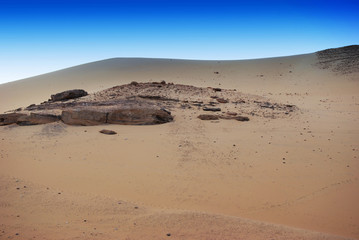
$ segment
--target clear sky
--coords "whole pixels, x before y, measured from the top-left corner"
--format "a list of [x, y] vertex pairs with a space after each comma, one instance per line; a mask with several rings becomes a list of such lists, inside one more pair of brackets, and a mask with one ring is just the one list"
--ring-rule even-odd
[[300, 54], [312, 52], [323, 49], [355, 44], [359, 44], [359, 0], [325, 0], [289, 0], [285, 1], [255, 0], [239, 1], [221, 0], [217, 1], [205, 0], [141, 0], [46, 0], [0, 0], [0, 83], [16, 80], [88, 62], [116, 57], [139, 57], [195, 59], [248, 59]]

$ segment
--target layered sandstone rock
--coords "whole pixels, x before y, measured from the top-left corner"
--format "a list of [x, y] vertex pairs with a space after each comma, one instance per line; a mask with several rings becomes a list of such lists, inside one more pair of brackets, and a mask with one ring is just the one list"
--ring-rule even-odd
[[9, 113], [7, 114], [0, 114], [0, 126], [8, 125], [12, 124], [17, 123], [18, 119], [21, 117], [26, 116], [26, 114], [18, 113]]
[[32, 113], [29, 115], [22, 116], [18, 118], [16, 123], [19, 125], [23, 126], [36, 125], [41, 124], [45, 124], [55, 122], [60, 120], [60, 116], [50, 114]]

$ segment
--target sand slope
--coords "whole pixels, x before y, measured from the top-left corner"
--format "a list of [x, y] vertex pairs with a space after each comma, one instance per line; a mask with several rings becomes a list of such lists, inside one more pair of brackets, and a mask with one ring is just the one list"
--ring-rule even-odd
[[[4, 111], [47, 100], [52, 93], [79, 87], [91, 92], [134, 81], [142, 82], [163, 80], [202, 87], [221, 87], [270, 98], [278, 102], [295, 104], [301, 112], [293, 118], [270, 119], [255, 117], [246, 123], [222, 120], [213, 122], [200, 120], [195, 117], [203, 111], [195, 108], [190, 112], [179, 109], [173, 110], [174, 122], [156, 126], [109, 126], [75, 127], [57, 123], [27, 127], [11, 126], [0, 127], [1, 204], [0, 209], [1, 236], [12, 236], [25, 233], [38, 238], [94, 238], [105, 239], [116, 237], [134, 239], [150, 238], [203, 239], [333, 239], [337, 237], [294, 230], [286, 227], [245, 220], [250, 219], [359, 239], [359, 184], [358, 179], [359, 123], [359, 76], [356, 64], [347, 72], [336, 71], [331, 65], [322, 67], [316, 53], [291, 57], [242, 61], [200, 61], [149, 59], [112, 59], [83, 65], [11, 83], [0, 85], [0, 110]], [[115, 130], [118, 135], [106, 136], [97, 132], [105, 127]], [[124, 202], [123, 208], [117, 208], [118, 201]], [[89, 221], [84, 225], [83, 218]]]

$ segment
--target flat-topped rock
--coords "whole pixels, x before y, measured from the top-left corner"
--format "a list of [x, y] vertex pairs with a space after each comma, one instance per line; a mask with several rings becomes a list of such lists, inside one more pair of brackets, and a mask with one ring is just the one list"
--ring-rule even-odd
[[133, 108], [127, 108], [105, 109], [85, 109], [74, 109], [66, 110], [62, 111], [61, 119], [65, 124], [74, 125], [90, 126], [95, 125], [106, 124], [137, 125], [152, 125], [165, 123], [173, 121], [173, 117], [172, 117], [170, 112], [160, 109], [135, 107]]

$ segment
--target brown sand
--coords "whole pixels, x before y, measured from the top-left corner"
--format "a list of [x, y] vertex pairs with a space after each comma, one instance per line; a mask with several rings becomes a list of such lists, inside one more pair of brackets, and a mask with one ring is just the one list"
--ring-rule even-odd
[[320, 68], [316, 53], [291, 57], [243, 61], [204, 61], [129, 59], [114, 59], [80, 66], [12, 83], [0, 85], [0, 112], [44, 101], [53, 93], [74, 88], [82, 88], [90, 92], [134, 81], [165, 81], [204, 87], [221, 87], [266, 97], [279, 102], [293, 104], [299, 107], [300, 113], [293, 118], [279, 118], [273, 119], [254, 117], [248, 122], [226, 121], [202, 121], [196, 118], [200, 110], [187, 111], [178, 109], [173, 112], [175, 122], [154, 126], [132, 126], [110, 125], [105, 127], [119, 133], [111, 136], [100, 134], [103, 126], [80, 127], [70, 126], [61, 123], [24, 127], [13, 125], [0, 127], [0, 238], [17, 237], [48, 239], [111, 239], [116, 238], [127, 239], [341, 239], [333, 235], [359, 239], [359, 166], [358, 162], [359, 140], [359, 75], [357, 71], [341, 72]]

